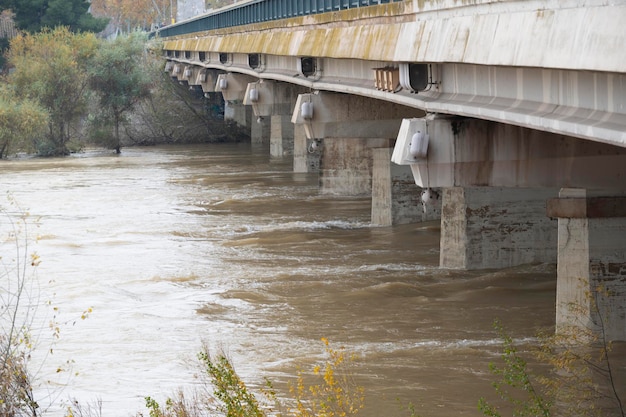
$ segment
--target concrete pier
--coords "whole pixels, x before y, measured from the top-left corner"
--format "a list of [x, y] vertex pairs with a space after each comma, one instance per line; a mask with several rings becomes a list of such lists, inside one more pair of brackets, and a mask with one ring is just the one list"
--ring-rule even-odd
[[293, 166], [294, 172], [299, 172], [304, 173], [308, 172], [315, 173], [319, 173], [320, 168], [321, 152], [322, 140], [307, 139], [304, 127], [302, 124], [294, 124], [294, 159]]
[[557, 256], [557, 223], [545, 215], [547, 200], [557, 195], [558, 191], [551, 189], [522, 189], [487, 187], [452, 187], [443, 189], [443, 202], [441, 223], [440, 266], [445, 268], [476, 269], [503, 268], [522, 264], [538, 262], [555, 263]]
[[558, 256], [557, 279], [556, 320], [557, 331], [572, 325], [580, 325], [599, 331], [604, 331], [608, 340], [626, 341], [626, 251], [624, 244], [626, 237], [626, 197], [622, 195], [610, 196], [604, 193], [599, 197], [588, 196], [588, 191], [584, 189], [562, 189], [558, 199], [549, 200], [547, 214], [558, 219]]
[[394, 225], [420, 222], [439, 219], [441, 215], [441, 201], [438, 194], [430, 201], [422, 202], [422, 195], [423, 189], [416, 185], [409, 167], [395, 164], [391, 162], [392, 148], [378, 148], [372, 150], [373, 155], [371, 224], [375, 226], [390, 226]]
[[294, 154], [294, 126], [291, 122], [291, 114], [284, 115], [282, 114], [271, 115], [270, 124], [270, 156], [280, 157]]

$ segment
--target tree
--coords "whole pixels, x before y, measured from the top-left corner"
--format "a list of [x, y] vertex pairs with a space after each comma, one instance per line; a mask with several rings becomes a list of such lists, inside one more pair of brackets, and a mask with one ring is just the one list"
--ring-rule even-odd
[[[29, 252], [27, 236], [28, 223], [26, 215], [15, 216], [0, 205], [0, 252], [6, 256], [0, 256], [0, 416], [37, 416], [39, 407], [34, 398], [32, 386], [32, 379], [27, 367], [35, 343], [31, 334], [34, 308], [31, 298], [36, 296], [32, 269], [38, 265], [39, 259], [37, 255]], [[4, 252], [5, 247], [8, 251]]]
[[45, 30], [39, 33], [20, 35], [12, 40], [8, 57], [15, 70], [9, 77], [19, 98], [35, 100], [49, 112], [47, 140], [38, 142], [37, 146], [39, 153], [51, 155], [62, 155], [68, 153], [67, 144], [70, 139], [70, 128], [86, 111], [86, 98], [88, 83], [87, 69], [90, 61], [95, 54], [99, 43], [94, 34], [87, 33], [73, 34], [67, 27], [59, 27], [53, 30]]
[[45, 28], [55, 28], [58, 26], [66, 26], [73, 32], [90, 32], [97, 33], [102, 31], [108, 23], [108, 19], [104, 18], [97, 18], [89, 13], [90, 5], [89, 1], [85, 0], [3, 0], [0, 7], [12, 9], [15, 14], [15, 21], [20, 29], [33, 33], [38, 32]]
[[146, 38], [144, 34], [134, 32], [130, 35], [118, 37], [113, 41], [105, 42], [99, 50], [94, 59], [90, 71], [90, 86], [99, 97], [101, 115], [107, 120], [111, 122], [114, 132], [113, 148], [119, 153], [121, 145], [120, 134], [120, 126], [124, 121], [125, 114], [131, 110], [138, 101], [150, 95], [151, 80], [143, 69], [144, 53]]
[[147, 29], [151, 28], [152, 24], [161, 25], [169, 23], [175, 14], [176, 1], [164, 0], [91, 0], [92, 12], [96, 15], [109, 17], [112, 23], [116, 28], [129, 33], [133, 28], [142, 28]]
[[[40, 285], [36, 272], [41, 259], [31, 248], [29, 234], [30, 227], [38, 224], [31, 220], [27, 212], [23, 211], [11, 194], [7, 193], [7, 207], [0, 202], [0, 417], [38, 417], [46, 414], [46, 406], [38, 402], [32, 385], [43, 363], [35, 359], [33, 353], [38, 347], [42, 348], [39, 336], [43, 335], [43, 330], [48, 328], [52, 342], [46, 350], [48, 360], [53, 353], [54, 344], [60, 337], [62, 325], [76, 322], [75, 318], [63, 323], [57, 319], [58, 307], [52, 305], [51, 301], [41, 302]], [[36, 317], [42, 307], [50, 308], [47, 326]], [[70, 370], [72, 361], [69, 360], [55, 369], [57, 374]], [[80, 319], [85, 321], [94, 310], [90, 307], [82, 312]]]
[[7, 85], [0, 89], [0, 160], [12, 152], [32, 150], [34, 139], [45, 132], [48, 116], [47, 112], [35, 102], [29, 99], [19, 100], [10, 89]]

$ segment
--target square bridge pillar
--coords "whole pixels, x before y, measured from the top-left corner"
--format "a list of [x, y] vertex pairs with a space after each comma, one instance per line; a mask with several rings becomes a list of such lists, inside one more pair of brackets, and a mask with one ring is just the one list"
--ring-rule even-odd
[[440, 266], [445, 268], [466, 269], [480, 269], [503, 268], [534, 262], [556, 263], [557, 222], [545, 216], [547, 200], [558, 194], [557, 189], [540, 189], [485, 187], [451, 187], [443, 189], [440, 253]]
[[565, 330], [570, 326], [584, 326], [596, 331], [604, 331], [608, 340], [626, 341], [626, 196], [614, 196], [588, 197], [586, 189], [562, 189], [558, 198], [548, 201], [547, 215], [558, 219], [558, 253], [557, 276], [556, 319], [557, 331]]

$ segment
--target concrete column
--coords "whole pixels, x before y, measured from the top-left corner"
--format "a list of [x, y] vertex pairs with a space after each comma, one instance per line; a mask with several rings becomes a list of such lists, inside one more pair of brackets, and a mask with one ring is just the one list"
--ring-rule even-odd
[[281, 157], [287, 155], [292, 155], [294, 152], [294, 126], [291, 122], [291, 114], [286, 115], [272, 115], [270, 123], [270, 155], [272, 156]]
[[583, 326], [595, 331], [604, 330], [608, 340], [626, 341], [626, 245], [626, 197], [588, 197], [585, 189], [562, 189], [558, 199], [550, 200], [548, 206], [548, 216], [558, 217], [558, 249], [556, 319], [557, 331], [566, 329], [570, 326]]
[[305, 132], [304, 126], [300, 124], [294, 124], [294, 172], [308, 173], [317, 173], [320, 171], [321, 151], [322, 141], [313, 139], [314, 140], [307, 139]]
[[383, 139], [339, 138], [327, 138], [323, 140], [321, 162], [320, 193], [325, 194], [351, 196], [357, 196], [372, 195], [373, 148], [388, 148], [389, 140]]
[[377, 226], [387, 226], [440, 219], [441, 206], [440, 199], [435, 199], [434, 204], [423, 204], [421, 196], [423, 189], [415, 184], [410, 166], [398, 165], [391, 162], [392, 148], [387, 148], [373, 149], [372, 198], [371, 224]]
[[[256, 120], [252, 114], [252, 119], [250, 129], [251, 143], [258, 145], [268, 145], [270, 142], [270, 120], [263, 118], [256, 118]], [[247, 108], [250, 113], [252, 112], [249, 106], [243, 106]], [[264, 148], [267, 149], [267, 147]]]
[[557, 227], [556, 221], [550, 219], [545, 216], [547, 200], [558, 194], [556, 189], [521, 189], [493, 187], [452, 187], [443, 189], [441, 223], [440, 266], [445, 268], [476, 269], [503, 268], [527, 263], [556, 261]]

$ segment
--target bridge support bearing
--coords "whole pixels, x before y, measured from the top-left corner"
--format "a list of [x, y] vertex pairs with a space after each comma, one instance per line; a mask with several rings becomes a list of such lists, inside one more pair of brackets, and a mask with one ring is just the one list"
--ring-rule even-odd
[[451, 187], [443, 189], [440, 250], [440, 266], [445, 268], [474, 269], [504, 268], [534, 262], [547, 262], [552, 263], [556, 262], [557, 230], [557, 223], [545, 216], [546, 200], [558, 194], [556, 189], [480, 187]]
[[395, 164], [391, 162], [392, 148], [373, 149], [372, 199], [371, 223], [375, 226], [390, 226], [400, 224], [413, 223], [439, 219], [441, 210], [441, 199], [434, 198], [432, 203], [422, 204], [422, 189], [415, 184], [410, 167]]
[[585, 326], [593, 330], [604, 330], [608, 340], [626, 341], [626, 248], [624, 244], [626, 233], [626, 196], [596, 198], [588, 197], [585, 189], [562, 189], [558, 199], [548, 201], [548, 215], [558, 218], [558, 255], [556, 309], [556, 321], [557, 331], [566, 329], [570, 326]]

